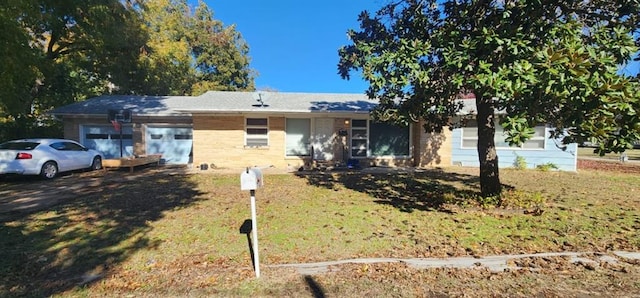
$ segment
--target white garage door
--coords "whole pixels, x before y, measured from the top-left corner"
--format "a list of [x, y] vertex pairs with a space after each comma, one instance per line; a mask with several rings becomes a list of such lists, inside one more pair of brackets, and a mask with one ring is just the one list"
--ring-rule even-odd
[[148, 126], [146, 129], [146, 150], [147, 154], [162, 154], [161, 163], [170, 164], [186, 164], [190, 162], [190, 156], [192, 148], [192, 128], [182, 127], [160, 127]]
[[[85, 125], [81, 127], [81, 143], [85, 146], [102, 152], [106, 158], [117, 158], [121, 157], [121, 151], [120, 132], [117, 132], [112, 125]], [[122, 128], [122, 156], [124, 157], [133, 156], [132, 127], [128, 125], [124, 125]]]

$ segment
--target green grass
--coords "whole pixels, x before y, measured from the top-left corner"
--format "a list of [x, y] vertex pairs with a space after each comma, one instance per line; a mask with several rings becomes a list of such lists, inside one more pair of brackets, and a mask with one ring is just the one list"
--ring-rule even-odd
[[[609, 252], [615, 250], [640, 250], [640, 175], [585, 170], [580, 173], [502, 170], [501, 177], [506, 188], [514, 188], [503, 197], [504, 207], [481, 205], [477, 201], [478, 178], [476, 169], [455, 168], [414, 173], [372, 174], [334, 173], [330, 175], [267, 175], [265, 187], [257, 191], [258, 231], [263, 278], [253, 279], [247, 234], [240, 234], [240, 227], [250, 216], [249, 194], [239, 190], [238, 175], [175, 175], [151, 174], [135, 183], [119, 180], [102, 182], [105, 191], [73, 199], [50, 209], [6, 220], [0, 227], [0, 296], [60, 294], [64, 296], [183, 296], [187, 295], [256, 296], [306, 296], [312, 282], [288, 270], [269, 267], [278, 264], [376, 257], [436, 257], [565, 251]], [[312, 277], [328, 292], [338, 296], [368, 292], [375, 296], [456, 294], [457, 287], [478, 284], [487, 285], [484, 294], [498, 294], [520, 282], [519, 290], [532, 294], [554, 278], [526, 275], [495, 277], [499, 284], [485, 280], [493, 275], [484, 272], [468, 273], [441, 271], [419, 271], [400, 266], [378, 266], [348, 265], [336, 274]], [[571, 274], [609, 285], [604, 276], [618, 273], [578, 271]], [[442, 287], [416, 286], [438, 276], [451, 284]], [[95, 281], [83, 282], [93, 277]]]

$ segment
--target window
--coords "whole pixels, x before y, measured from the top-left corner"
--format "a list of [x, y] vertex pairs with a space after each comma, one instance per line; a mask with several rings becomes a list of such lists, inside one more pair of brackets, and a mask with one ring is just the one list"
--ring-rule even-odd
[[286, 121], [286, 126], [285, 130], [286, 134], [286, 156], [310, 156], [310, 133], [311, 123], [310, 119], [301, 119], [287, 118]]
[[[131, 140], [132, 138], [132, 134], [122, 134], [122, 138], [123, 140], [127, 139]], [[111, 134], [111, 137], [109, 137], [113, 140], [117, 140], [120, 139], [120, 134]]]
[[19, 141], [15, 142], [7, 142], [0, 144], [0, 150], [32, 150], [36, 148], [39, 144], [40, 143], [32, 142], [24, 142]]
[[268, 118], [246, 118], [245, 142], [245, 146], [252, 147], [257, 147], [268, 146]]
[[401, 127], [386, 123], [378, 123], [365, 120], [360, 120], [356, 119], [352, 120], [351, 135], [351, 157], [382, 156], [410, 156], [410, 131], [409, 127]]
[[175, 134], [174, 137], [175, 140], [190, 140], [192, 139], [192, 135], [190, 134]]
[[67, 142], [56, 142], [49, 145], [49, 146], [56, 150], [61, 151], [82, 151], [86, 150], [80, 145], [75, 143]]
[[[505, 141], [506, 135], [501, 125], [496, 121], [495, 135], [494, 138], [495, 145], [497, 149], [545, 149], [545, 135], [546, 131], [545, 126], [538, 126], [534, 127], [534, 135], [520, 146], [509, 146], [508, 142]], [[462, 148], [477, 148], [478, 133], [477, 122], [474, 120], [469, 120], [466, 127], [462, 127]]]
[[352, 123], [351, 130], [351, 157], [366, 157], [367, 155], [368, 143], [367, 145], [368, 135], [368, 120], [355, 119], [350, 123]]
[[370, 135], [369, 139], [370, 155], [373, 156], [410, 156], [409, 152], [410, 134], [408, 126], [404, 127], [394, 125], [385, 123], [380, 123], [370, 122]]

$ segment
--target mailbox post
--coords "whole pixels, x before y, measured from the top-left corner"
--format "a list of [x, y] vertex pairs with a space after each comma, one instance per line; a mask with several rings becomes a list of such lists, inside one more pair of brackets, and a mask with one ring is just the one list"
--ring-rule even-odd
[[256, 200], [255, 199], [255, 190], [263, 185], [263, 179], [261, 170], [257, 168], [248, 168], [242, 172], [240, 177], [241, 183], [241, 190], [249, 190], [250, 192], [251, 207], [253, 243], [254, 260], [254, 270], [257, 278], [260, 278], [259, 250], [257, 232]]

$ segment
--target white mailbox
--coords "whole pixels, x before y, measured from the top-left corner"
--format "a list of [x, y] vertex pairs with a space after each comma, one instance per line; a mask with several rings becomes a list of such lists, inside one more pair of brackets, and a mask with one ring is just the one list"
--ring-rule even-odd
[[249, 190], [250, 192], [252, 221], [253, 243], [252, 253], [254, 269], [256, 274], [256, 277], [260, 278], [260, 270], [257, 228], [257, 215], [256, 207], [255, 190], [263, 186], [263, 177], [262, 173], [260, 169], [256, 167], [252, 168], [248, 168], [240, 174], [241, 190]]
[[263, 176], [261, 170], [258, 168], [248, 168], [242, 172], [240, 177], [241, 183], [241, 190], [255, 190], [263, 186]]

